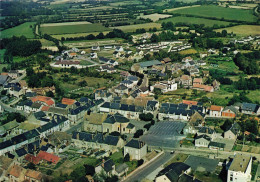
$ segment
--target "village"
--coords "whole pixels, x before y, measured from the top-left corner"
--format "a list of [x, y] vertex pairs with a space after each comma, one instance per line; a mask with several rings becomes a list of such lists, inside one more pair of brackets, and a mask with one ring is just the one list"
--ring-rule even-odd
[[[191, 90], [193, 94], [202, 93], [212, 93], [220, 91], [221, 83], [212, 77], [207, 69], [212, 65], [205, 58], [213, 56], [221, 57], [220, 50], [210, 49], [203, 53], [197, 58], [188, 56], [174, 63], [169, 56], [159, 60], [151, 60], [133, 63], [127, 72], [121, 68], [122, 60], [129, 61], [142, 58], [149, 53], [165, 49], [169, 52], [181, 51], [192, 46], [182, 41], [174, 41], [155, 44], [141, 44], [134, 49], [126, 45], [114, 46], [93, 46], [86, 51], [75, 48], [65, 51], [59, 56], [48, 56], [53, 60], [49, 65], [54, 68], [83, 69], [90, 67], [95, 67], [96, 71], [120, 75], [122, 81], [110, 88], [96, 88], [91, 97], [84, 97], [73, 99], [64, 97], [59, 101], [45, 94], [51, 92], [55, 93], [55, 87], [30, 88], [24, 78], [26, 74], [26, 70], [11, 70], [5, 73], [1, 73], [0, 82], [2, 93], [0, 110], [3, 116], [13, 112], [18, 114], [23, 120], [14, 120], [0, 126], [0, 161], [6, 165], [0, 165], [0, 181], [20, 181], [24, 179], [40, 181], [52, 180], [53, 176], [61, 176], [76, 170], [67, 162], [69, 161], [76, 166], [83, 165], [90, 165], [94, 171], [85, 177], [90, 181], [99, 180], [116, 175], [119, 180], [132, 181], [138, 170], [150, 165], [161, 158], [161, 163], [157, 164], [161, 171], [142, 177], [157, 181], [164, 179], [179, 181], [183, 180], [202, 181], [196, 177], [207, 173], [210, 180], [218, 180], [218, 175], [230, 181], [235, 178], [241, 181], [248, 181], [252, 178], [251, 169], [252, 163], [255, 171], [259, 157], [259, 151], [244, 151], [238, 154], [236, 150], [239, 146], [240, 136], [251, 135], [249, 131], [242, 132], [239, 118], [250, 119], [260, 115], [260, 105], [246, 102], [239, 102], [226, 106], [203, 103], [203, 100], [190, 100], [185, 97], [172, 100], [160, 100], [161, 95], [180, 90]], [[196, 151], [201, 152], [201, 163], [195, 163]], [[106, 57], [102, 56], [102, 51], [108, 51], [112, 54]], [[173, 162], [166, 166], [162, 167], [169, 159]], [[224, 169], [225, 175], [221, 174]], [[232, 54], [237, 54], [236, 50]], [[84, 61], [85, 65], [80, 63]]]

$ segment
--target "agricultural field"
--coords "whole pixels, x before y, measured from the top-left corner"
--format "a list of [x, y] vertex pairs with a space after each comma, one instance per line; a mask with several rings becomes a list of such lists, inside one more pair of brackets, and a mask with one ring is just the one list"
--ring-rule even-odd
[[169, 12], [175, 13], [191, 15], [207, 17], [219, 18], [223, 18], [227, 20], [235, 20], [251, 22], [255, 22], [257, 19], [257, 17], [253, 15], [253, 11], [251, 10], [247, 10], [237, 9], [227, 8], [211, 5], [205, 5], [203, 6], [193, 7], [171, 11]]
[[44, 26], [40, 28], [42, 34], [49, 34], [53, 35], [64, 34], [70, 34], [81, 33], [98, 32], [109, 31], [110, 29], [105, 27], [100, 24], [91, 24], [87, 23], [87, 24], [63, 25], [57, 25], [56, 23], [56, 26]]
[[143, 28], [147, 30], [151, 28], [155, 28], [159, 29], [161, 28], [161, 24], [157, 23], [144, 23], [146, 24], [141, 24], [131, 25], [121, 26], [115, 27], [113, 28], [120, 29], [125, 32], [133, 32], [137, 30], [135, 29], [141, 29]]
[[190, 17], [180, 16], [176, 16], [178, 17], [173, 17], [158, 21], [161, 22], [173, 22], [174, 24], [176, 23], [180, 23], [197, 24], [204, 24], [206, 26], [211, 27], [216, 24], [217, 25], [229, 25], [230, 23], [230, 22], [215, 20], [206, 19], [202, 18]]
[[178, 10], [189, 8], [194, 7], [198, 7], [202, 5], [194, 5], [192, 6], [187, 6], [175, 8], [167, 9], [163, 10], [163, 12], [172, 12]]
[[185, 50], [178, 52], [183, 55], [197, 54], [196, 53], [198, 52], [194, 49], [189, 49]]
[[173, 16], [171, 15], [163, 14], [153, 13], [155, 14], [145, 15], [140, 15], [139, 18], [144, 18], [145, 19], [149, 18], [150, 19], [154, 22], [158, 21], [160, 18], [167, 18]]
[[[52, 37], [53, 37], [60, 40], [62, 37], [67, 38], [72, 38], [86, 36], [91, 34], [95, 35], [95, 36], [99, 34], [101, 32], [91, 32], [87, 33], [78, 33], [66, 34], [52, 35]], [[104, 31], [103, 34], [105, 35], [110, 32], [108, 31]]]
[[118, 2], [110, 3], [110, 6], [117, 6], [132, 5], [136, 5], [141, 4], [141, 2], [137, 0], [132, 0], [130, 1], [126, 1]]
[[64, 44], [65, 46], [72, 47], [84, 48], [85, 47], [90, 47], [98, 44], [99, 46], [110, 45], [121, 44], [124, 40], [125, 39], [117, 38], [112, 38], [114, 39], [110, 39], [94, 40], [89, 40], [73, 41], [65, 41]]
[[56, 23], [51, 23], [41, 24], [41, 27], [45, 27], [60, 26], [64, 26], [75, 25], [88, 24], [92, 24], [90, 22], [84, 21], [82, 22], [70, 22]]
[[239, 26], [235, 26], [221, 29], [217, 29], [216, 31], [220, 32], [225, 29], [229, 33], [233, 32], [234, 33], [238, 35], [244, 36], [255, 35], [259, 35], [260, 30], [260, 26], [258, 25], [237, 25]]
[[32, 28], [35, 23], [36, 22], [28, 22], [24, 23], [18, 26], [8, 29], [1, 31], [1, 38], [6, 38], [14, 36], [20, 36], [22, 35], [28, 38], [33, 38], [35, 37], [33, 31], [33, 29]]

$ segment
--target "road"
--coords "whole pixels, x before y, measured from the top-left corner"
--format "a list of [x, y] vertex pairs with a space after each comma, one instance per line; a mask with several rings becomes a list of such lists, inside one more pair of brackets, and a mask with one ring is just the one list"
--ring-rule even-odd
[[128, 178], [125, 180], [123, 181], [126, 182], [130, 182], [141, 181], [143, 179], [158, 168], [159, 167], [164, 164], [170, 159], [171, 159], [173, 155], [168, 152], [166, 152], [152, 162], [143, 168], [139, 170], [133, 174]]

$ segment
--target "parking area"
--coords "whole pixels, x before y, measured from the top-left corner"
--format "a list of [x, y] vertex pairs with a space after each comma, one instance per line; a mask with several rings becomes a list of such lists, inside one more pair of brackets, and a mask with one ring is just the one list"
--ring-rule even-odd
[[192, 170], [196, 171], [205, 172], [205, 171], [210, 172], [214, 172], [217, 166], [219, 161], [214, 159], [210, 159], [202, 157], [194, 156], [190, 155], [186, 160], [184, 163], [185, 163], [190, 166], [191, 166]]
[[185, 136], [181, 134], [181, 132], [183, 129], [185, 125], [185, 123], [177, 121], [161, 121], [152, 126], [148, 132], [143, 136], [142, 135], [141, 140], [145, 142], [149, 145], [152, 146], [165, 147], [170, 148], [174, 148], [179, 147], [179, 141], [185, 137]]
[[225, 144], [225, 148], [223, 148], [227, 151], [231, 151], [234, 145], [235, 141], [236, 140], [232, 140], [223, 138], [218, 138], [214, 139], [214, 142], [224, 143]]

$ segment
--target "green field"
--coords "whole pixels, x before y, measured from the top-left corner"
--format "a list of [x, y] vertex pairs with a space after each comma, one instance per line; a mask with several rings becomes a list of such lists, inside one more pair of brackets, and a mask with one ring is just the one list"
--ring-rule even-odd
[[260, 26], [258, 25], [237, 25], [239, 26], [235, 26], [221, 29], [218, 29], [215, 31], [220, 32], [225, 29], [229, 33], [233, 32], [234, 33], [238, 35], [244, 36], [255, 35], [259, 35], [260, 30]]
[[24, 23], [18, 26], [8, 29], [2, 31], [1, 34], [1, 38], [6, 38], [14, 36], [22, 36], [22, 35], [28, 38], [34, 38], [34, 36], [32, 28], [29, 27], [32, 26], [36, 23], [34, 22], [27, 22], [25, 23]]
[[212, 5], [203, 5], [205, 6], [194, 7], [183, 9], [172, 11], [170, 12], [175, 13], [191, 15], [207, 17], [223, 18], [227, 20], [237, 20], [242, 21], [255, 22], [257, 19], [258, 18], [253, 15], [253, 11], [252, 10], [248, 10], [236, 9], [220, 7]]
[[141, 24], [131, 25], [121, 26], [115, 27], [113, 28], [120, 29], [125, 32], [133, 32], [137, 30], [135, 29], [141, 29], [143, 28], [147, 30], [151, 28], [155, 28], [159, 29], [161, 28], [161, 24], [157, 23], [144, 23], [146, 24]]
[[219, 25], [229, 25], [230, 23], [230, 22], [215, 20], [206, 19], [202, 18], [190, 17], [181, 16], [177, 16], [177, 17], [168, 18], [163, 20], [158, 21], [161, 22], [173, 22], [174, 24], [176, 23], [180, 23], [197, 24], [204, 24], [205, 26], [212, 27], [214, 24]]
[[112, 30], [110, 29], [105, 27], [100, 24], [74, 24], [76, 25], [71, 25], [53, 26], [45, 26], [40, 28], [42, 34], [58, 34], [56, 35], [63, 34], [68, 34], [81, 33], [96, 32], [100, 32]]

